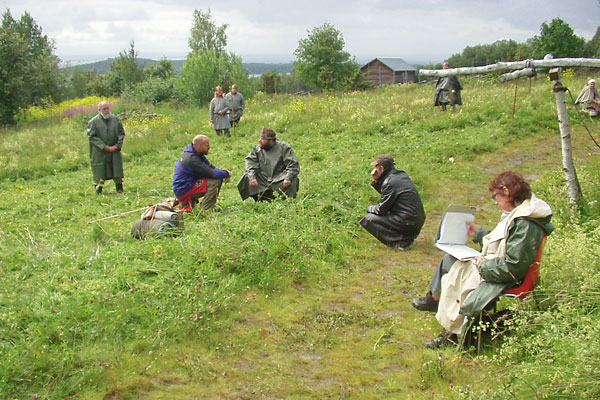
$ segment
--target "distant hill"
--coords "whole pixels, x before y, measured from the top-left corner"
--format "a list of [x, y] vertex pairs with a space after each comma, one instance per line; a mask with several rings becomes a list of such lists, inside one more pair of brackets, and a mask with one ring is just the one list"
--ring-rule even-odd
[[[242, 63], [242, 66], [248, 70], [250, 75], [258, 75], [270, 71], [275, 71], [279, 73], [290, 73], [294, 63], [258, 63], [254, 62], [252, 63]], [[69, 69], [73, 69], [77, 68], [87, 70], [96, 70], [97, 73], [102, 74], [106, 73], [109, 69], [110, 63], [115, 58], [109, 58], [104, 60], [73, 66], [67, 64], [62, 68]], [[157, 60], [143, 58], [139, 58], [138, 63], [142, 66], [147, 67], [158, 62]], [[173, 64], [178, 74], [181, 70], [185, 61], [185, 60], [170, 60]]]

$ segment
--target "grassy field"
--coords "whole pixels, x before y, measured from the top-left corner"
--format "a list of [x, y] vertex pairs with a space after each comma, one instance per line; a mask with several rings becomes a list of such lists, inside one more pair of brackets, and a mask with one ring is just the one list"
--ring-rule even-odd
[[[183, 398], [268, 399], [291, 398], [556, 398], [600, 396], [598, 319], [600, 186], [598, 152], [580, 124], [584, 119], [598, 137], [598, 123], [571, 111], [576, 163], [585, 198], [583, 212], [571, 214], [566, 200], [554, 96], [546, 79], [520, 84], [513, 120], [514, 86], [475, 78], [463, 79], [465, 105], [455, 113], [441, 113], [431, 106], [434, 83], [381, 88], [366, 92], [295, 97], [262, 95], [249, 100], [243, 121], [232, 138], [214, 136], [206, 110], [173, 105], [154, 107], [115, 101], [115, 112], [125, 112], [125, 193], [119, 196], [109, 184], [103, 196], [94, 195], [84, 125], [91, 115], [60, 116], [48, 115], [0, 132], [0, 216], [0, 398], [162, 399]], [[525, 306], [514, 334], [481, 354], [425, 350], [423, 342], [441, 330], [432, 316], [411, 309], [410, 298], [424, 293], [431, 272], [443, 254], [431, 245], [442, 213], [449, 203], [477, 205], [477, 221], [490, 228], [501, 214], [489, 198], [487, 183], [497, 173], [508, 169], [520, 171], [531, 181], [534, 191], [554, 207], [556, 231], [547, 241], [537, 307]], [[196, 133], [208, 133], [211, 138], [210, 162], [233, 173], [232, 183], [223, 187], [216, 210], [186, 215], [184, 236], [173, 239], [133, 240], [128, 233], [138, 213], [92, 223], [100, 218], [140, 208], [170, 196], [174, 162]], [[407, 171], [419, 188], [428, 216], [423, 232], [409, 252], [393, 252], [370, 237], [357, 223], [378, 196], [369, 184], [370, 161], [383, 152], [394, 155], [398, 167]], [[280, 139], [292, 145], [302, 165], [298, 199], [262, 204], [241, 201], [234, 184], [243, 172], [244, 160], [264, 126], [274, 127]], [[566, 73], [564, 83], [576, 92], [587, 79]]]

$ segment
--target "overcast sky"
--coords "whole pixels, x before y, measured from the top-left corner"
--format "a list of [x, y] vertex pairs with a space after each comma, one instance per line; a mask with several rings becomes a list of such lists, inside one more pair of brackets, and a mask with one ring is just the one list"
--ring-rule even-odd
[[485, 44], [504, 39], [513, 39], [520, 42], [538, 34], [542, 23], [560, 17], [572, 27], [577, 35], [590, 40], [600, 23], [600, 0], [347, 0], [343, 1], [311, 0], [288, 1], [282, 0], [230, 0], [221, 2], [201, 0], [101, 0], [93, 1], [75, 0], [0, 0], [0, 8], [3, 12], [8, 8], [16, 20], [27, 10], [47, 36], [55, 40], [56, 54], [64, 61], [87, 61], [114, 57], [129, 47], [129, 42], [133, 40], [140, 58], [185, 58], [189, 50], [187, 43], [192, 22], [194, 9], [211, 10], [213, 20], [219, 25], [227, 23], [228, 50], [240, 55], [245, 62], [283, 62], [295, 60], [293, 54], [300, 39], [307, 36], [307, 31], [327, 21], [342, 32], [347, 51], [361, 63], [376, 57], [401, 57], [412, 63], [438, 62], [470, 45]]

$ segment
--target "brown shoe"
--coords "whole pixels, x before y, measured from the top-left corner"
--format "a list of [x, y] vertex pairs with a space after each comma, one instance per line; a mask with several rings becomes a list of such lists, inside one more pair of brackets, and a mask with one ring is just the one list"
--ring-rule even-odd
[[431, 292], [428, 292], [425, 297], [417, 298], [413, 298], [411, 301], [411, 305], [417, 309], [423, 311], [436, 312], [438, 308], [439, 301], [433, 298]]

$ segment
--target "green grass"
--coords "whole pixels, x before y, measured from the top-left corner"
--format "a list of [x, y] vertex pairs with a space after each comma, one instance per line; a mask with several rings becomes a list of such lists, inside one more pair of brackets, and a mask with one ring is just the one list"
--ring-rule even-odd
[[[136, 398], [469, 398], [476, 397], [501, 398], [511, 392], [531, 396], [532, 390], [521, 380], [530, 379], [538, 396], [554, 397], [571, 392], [594, 397], [600, 392], [597, 384], [583, 385], [593, 380], [600, 348], [597, 335], [598, 239], [598, 158], [575, 117], [572, 122], [578, 169], [586, 201], [585, 214], [574, 217], [568, 212], [560, 163], [560, 146], [553, 93], [545, 80], [533, 81], [531, 95], [521, 88], [512, 120], [514, 86], [470, 78], [463, 81], [465, 105], [455, 113], [441, 113], [432, 107], [433, 84], [405, 85], [345, 94], [258, 97], [249, 100], [245, 117], [232, 138], [215, 136], [209, 124], [207, 108], [155, 106], [152, 120], [125, 119], [125, 193], [117, 196], [110, 184], [100, 198], [93, 191], [84, 118], [39, 121], [0, 131], [0, 215], [0, 316], [0, 398], [12, 398]], [[422, 293], [441, 254], [431, 246], [440, 215], [450, 202], [478, 205], [478, 222], [493, 227], [499, 214], [486, 190], [489, 179], [505, 169], [515, 169], [534, 178], [533, 189], [554, 207], [557, 231], [549, 238], [544, 256], [540, 307], [521, 316], [529, 322], [511, 337], [482, 356], [424, 350], [421, 342], [439, 332], [433, 316], [415, 312], [406, 301]], [[170, 196], [174, 162], [196, 133], [208, 133], [212, 139], [210, 162], [233, 173], [232, 183], [223, 187], [216, 211], [186, 215], [184, 236], [178, 238], [135, 241], [128, 234], [136, 214], [89, 224], [93, 220], [145, 206]], [[370, 161], [380, 153], [391, 153], [416, 182], [429, 216], [424, 230], [411, 252], [394, 253], [376, 242], [357, 224], [368, 206], [379, 199], [369, 184]], [[262, 204], [241, 201], [234, 185], [243, 172], [244, 159], [264, 126], [274, 127], [280, 139], [292, 145], [302, 165], [298, 199]], [[143, 105], [120, 103], [118, 111], [151, 112]], [[549, 356], [557, 368], [544, 375]], [[570, 78], [575, 89], [583, 85], [585, 79]]]

